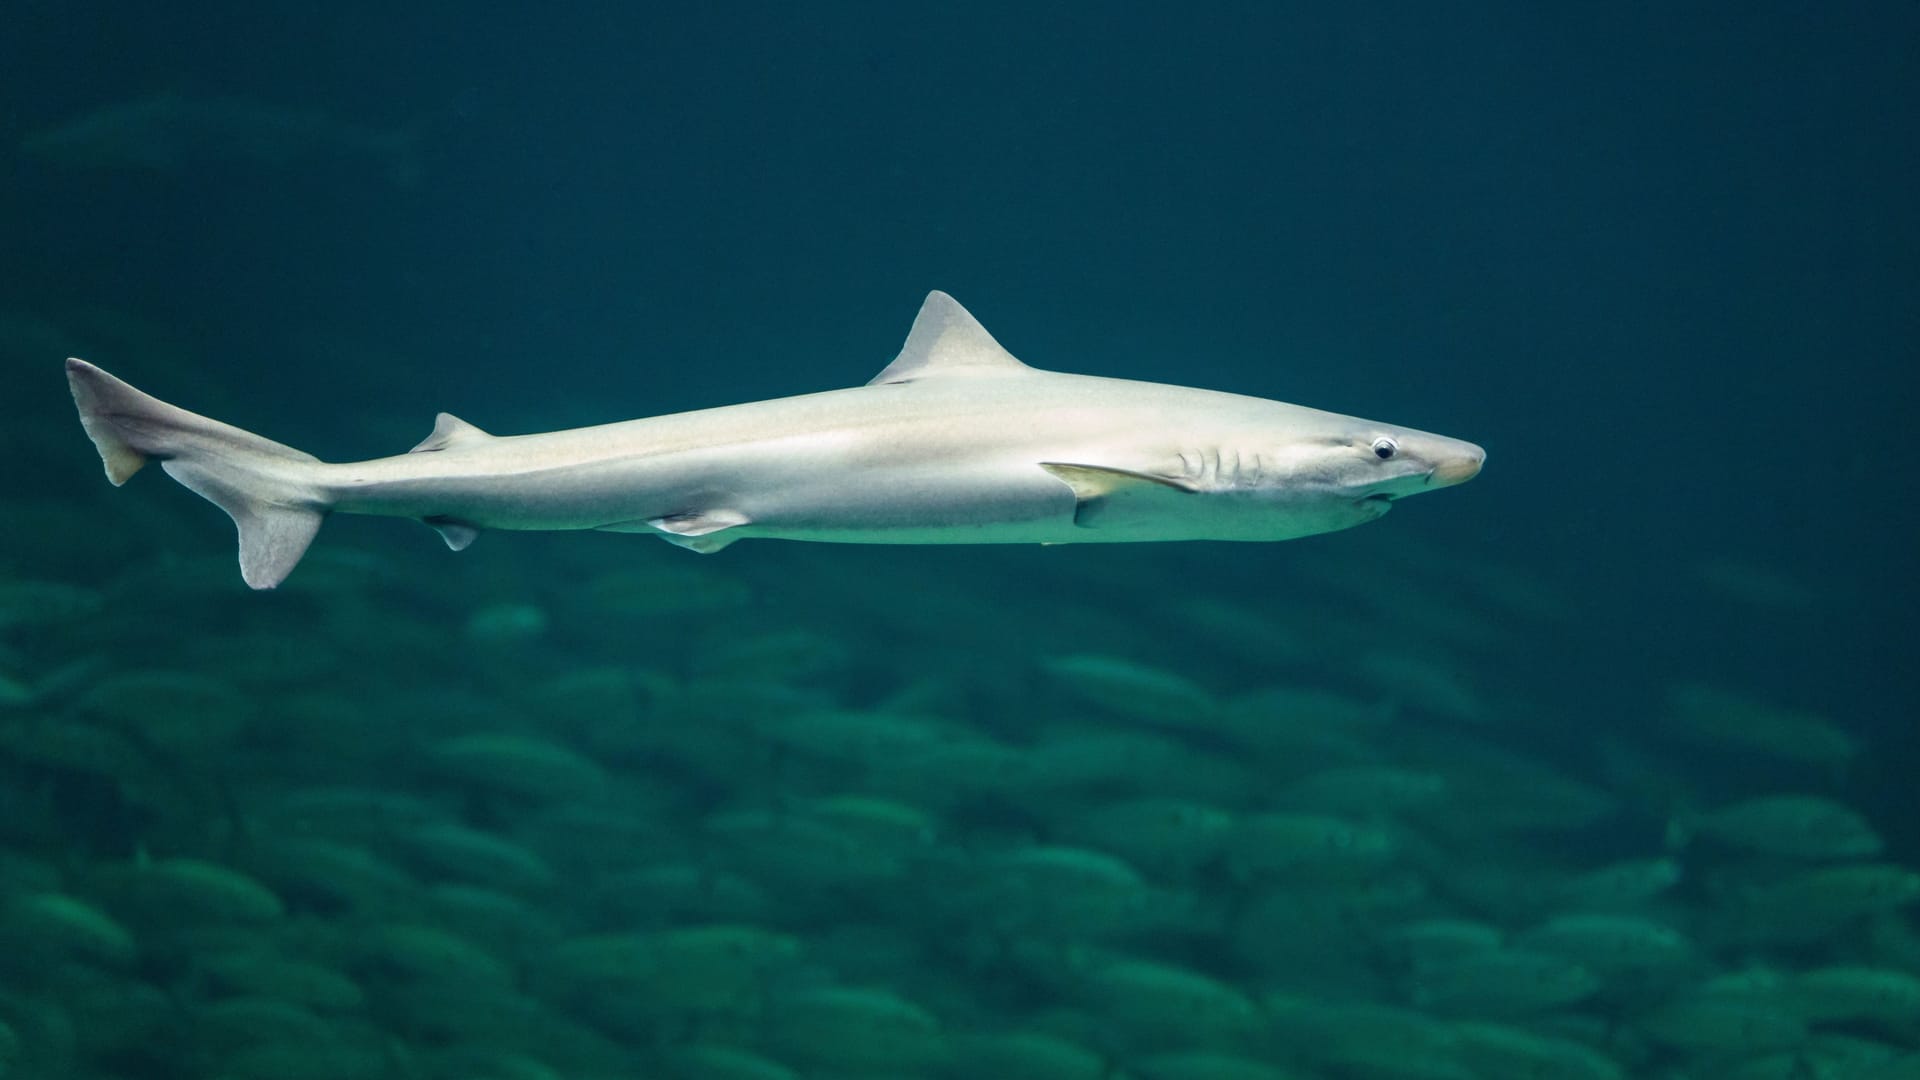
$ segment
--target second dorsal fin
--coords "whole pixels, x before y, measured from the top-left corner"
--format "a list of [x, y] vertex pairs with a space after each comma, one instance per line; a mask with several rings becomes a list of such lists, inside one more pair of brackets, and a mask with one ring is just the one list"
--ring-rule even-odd
[[492, 439], [488, 433], [448, 413], [442, 412], [437, 415], [435, 426], [428, 437], [411, 449], [412, 453], [439, 451], [481, 440]]

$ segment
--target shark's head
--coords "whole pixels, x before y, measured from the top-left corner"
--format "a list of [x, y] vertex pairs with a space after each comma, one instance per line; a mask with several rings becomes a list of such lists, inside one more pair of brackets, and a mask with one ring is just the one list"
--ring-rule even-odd
[[1323, 477], [1336, 497], [1348, 500], [1361, 512], [1373, 518], [1385, 513], [1400, 498], [1463, 483], [1478, 474], [1486, 457], [1483, 449], [1473, 443], [1416, 430], [1358, 421], [1324, 446], [1320, 459]]
[[1239, 477], [1250, 494], [1283, 513], [1289, 532], [1297, 536], [1343, 529], [1377, 519], [1401, 498], [1463, 483], [1479, 473], [1486, 454], [1479, 446], [1462, 440], [1346, 416], [1290, 407], [1287, 426], [1291, 435], [1273, 456], [1280, 468], [1255, 478]]
[[1486, 452], [1470, 442], [1418, 430], [1372, 425], [1373, 430], [1362, 430], [1346, 447], [1358, 460], [1342, 469], [1348, 484], [1362, 501], [1391, 505], [1395, 500], [1467, 482], [1480, 474], [1480, 463], [1486, 460]]

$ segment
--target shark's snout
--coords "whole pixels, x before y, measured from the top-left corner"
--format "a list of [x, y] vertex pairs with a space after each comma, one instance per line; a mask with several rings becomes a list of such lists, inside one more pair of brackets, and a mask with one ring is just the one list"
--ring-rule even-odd
[[1430, 475], [1429, 486], [1450, 486], [1470, 480], [1480, 472], [1485, 458], [1485, 451], [1476, 445], [1465, 444], [1461, 452], [1438, 463]]

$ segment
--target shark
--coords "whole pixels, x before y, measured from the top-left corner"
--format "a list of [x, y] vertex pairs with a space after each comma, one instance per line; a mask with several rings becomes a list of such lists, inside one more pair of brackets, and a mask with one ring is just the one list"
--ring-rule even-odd
[[1468, 441], [1258, 397], [1174, 385], [1044, 370], [1020, 362], [951, 296], [929, 293], [896, 357], [865, 385], [564, 430], [499, 436], [442, 412], [427, 437], [405, 454], [337, 464], [162, 401], [77, 357], [64, 366], [81, 421], [115, 487], [155, 459], [171, 477], [227, 512], [237, 529], [241, 578], [255, 590], [277, 587], [299, 563], [328, 513], [414, 518], [437, 530], [451, 550], [465, 549], [483, 530], [597, 530], [654, 535], [695, 552], [713, 553], [747, 537], [871, 544], [1055, 544], [1163, 541], [1278, 541], [1345, 529], [1378, 519], [1401, 498], [1461, 484], [1481, 472], [1485, 451]]

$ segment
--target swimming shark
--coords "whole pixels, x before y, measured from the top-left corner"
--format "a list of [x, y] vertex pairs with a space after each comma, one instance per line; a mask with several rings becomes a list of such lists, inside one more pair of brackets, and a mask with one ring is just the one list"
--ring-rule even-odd
[[403, 455], [334, 464], [233, 426], [170, 405], [75, 357], [65, 365], [82, 423], [116, 487], [153, 459], [177, 481], [226, 510], [237, 527], [241, 576], [254, 589], [274, 588], [294, 569], [330, 511], [414, 518], [436, 529], [451, 549], [462, 550], [483, 530], [597, 530], [653, 534], [696, 552], [713, 553], [744, 537], [889, 544], [1071, 543], [1191, 540], [1276, 541], [1347, 528], [1379, 518], [1400, 498], [1462, 483], [1481, 471], [1484, 451], [1462, 440], [1252, 396], [1032, 368], [1013, 357], [950, 295], [929, 293], [897, 357], [863, 386], [558, 431], [498, 437], [443, 412], [427, 438]]

